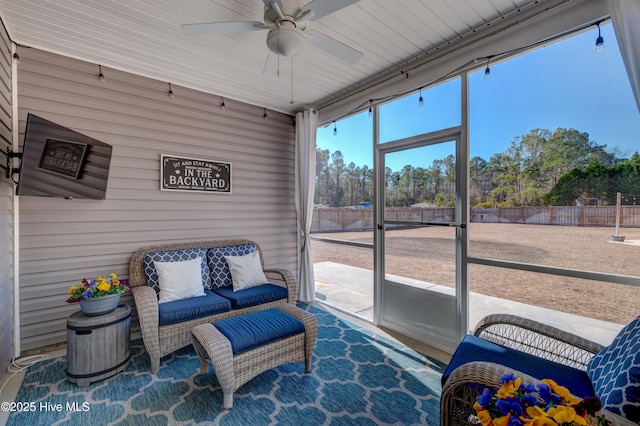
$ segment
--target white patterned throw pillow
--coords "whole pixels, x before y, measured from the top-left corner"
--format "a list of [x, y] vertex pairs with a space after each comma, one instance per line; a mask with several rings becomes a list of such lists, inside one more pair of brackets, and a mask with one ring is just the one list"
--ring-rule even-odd
[[201, 248], [193, 248], [191, 249], [184, 249], [150, 252], [145, 255], [143, 261], [143, 268], [147, 284], [151, 287], [158, 293], [160, 291], [157, 272], [155, 268], [155, 262], [172, 262], [190, 260], [199, 257], [203, 259], [201, 265], [201, 273], [205, 289], [210, 289], [210, 272], [206, 260], [207, 249]]
[[258, 252], [254, 252], [249, 254], [241, 256], [225, 256], [225, 259], [229, 267], [232, 279], [233, 292], [248, 288], [268, 283], [268, 281], [263, 271]]
[[225, 259], [226, 256], [242, 256], [250, 253], [257, 252], [257, 245], [250, 243], [248, 244], [244, 244], [209, 248], [206, 253], [207, 261], [207, 265], [210, 271], [211, 277], [211, 289], [231, 286], [232, 280], [231, 274], [226, 260]]
[[201, 273], [201, 268], [202, 258], [198, 257], [190, 260], [171, 262], [154, 262], [158, 277], [160, 290], [158, 303], [164, 303], [193, 297], [204, 296], [203, 280]]

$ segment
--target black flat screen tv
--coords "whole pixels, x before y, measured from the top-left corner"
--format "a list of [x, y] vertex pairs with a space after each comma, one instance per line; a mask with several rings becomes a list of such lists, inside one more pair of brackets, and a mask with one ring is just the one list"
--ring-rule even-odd
[[105, 199], [112, 151], [111, 146], [32, 114], [28, 114], [26, 125], [17, 191], [18, 196], [56, 197], [71, 199]]

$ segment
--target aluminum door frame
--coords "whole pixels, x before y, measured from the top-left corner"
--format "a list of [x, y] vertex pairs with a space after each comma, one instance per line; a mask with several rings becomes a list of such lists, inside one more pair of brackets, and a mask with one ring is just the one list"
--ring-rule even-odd
[[[375, 182], [376, 204], [374, 214], [374, 323], [394, 330], [447, 352], [452, 352], [468, 330], [468, 268], [467, 264], [468, 242], [467, 222], [469, 217], [468, 196], [468, 141], [461, 126], [427, 134], [376, 145], [374, 157], [374, 167], [377, 172]], [[393, 282], [386, 282], [385, 275], [384, 219], [385, 213], [384, 192], [385, 188], [384, 175], [385, 166], [384, 161], [385, 154], [409, 149], [437, 144], [455, 140], [456, 150], [456, 204], [455, 223], [444, 225], [456, 227], [456, 248], [455, 252], [456, 274], [455, 294], [453, 299], [442, 294], [432, 295], [439, 300], [435, 309], [441, 309], [443, 304], [448, 304], [453, 321], [445, 326], [441, 333], [425, 333], [407, 326], [385, 320], [385, 285], [394, 286]]]

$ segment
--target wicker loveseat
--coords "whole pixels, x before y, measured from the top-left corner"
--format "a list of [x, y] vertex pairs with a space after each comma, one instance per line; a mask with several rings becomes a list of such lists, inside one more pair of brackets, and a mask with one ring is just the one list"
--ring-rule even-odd
[[[129, 281], [137, 310], [144, 344], [150, 358], [151, 372], [155, 374], [159, 370], [160, 358], [192, 343], [190, 330], [194, 326], [278, 306], [284, 303], [296, 304], [297, 287], [294, 275], [289, 271], [282, 269], [265, 269], [263, 255], [259, 245], [252, 241], [241, 239], [237, 240], [205, 241], [149, 246], [138, 249], [130, 259], [130, 274]], [[159, 277], [155, 265], [175, 262], [194, 261], [198, 258], [202, 260], [200, 270], [205, 296], [159, 303]], [[256, 252], [268, 283], [241, 290], [234, 291], [231, 272], [225, 259], [231, 256], [245, 256]]]
[[551, 326], [517, 316], [504, 314], [494, 314], [486, 317], [477, 325], [473, 334], [466, 336], [458, 347], [442, 377], [443, 387], [440, 404], [440, 426], [479, 424], [473, 404], [484, 388], [497, 389], [501, 386], [500, 377], [505, 374], [513, 374], [522, 378], [522, 383], [538, 385], [542, 379], [549, 378], [568, 388], [571, 393], [580, 398], [595, 396], [601, 397], [604, 408], [599, 414], [604, 414], [610, 425], [633, 425], [640, 420], [640, 316], [624, 327], [609, 346], [604, 346]]

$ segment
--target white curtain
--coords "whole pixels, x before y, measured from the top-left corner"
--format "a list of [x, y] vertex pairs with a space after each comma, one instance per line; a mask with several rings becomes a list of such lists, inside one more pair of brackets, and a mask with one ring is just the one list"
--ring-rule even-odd
[[298, 221], [300, 253], [298, 257], [298, 299], [304, 302], [313, 302], [315, 298], [315, 284], [313, 266], [313, 260], [310, 243], [310, 231], [313, 213], [315, 184], [316, 154], [316, 139], [317, 115], [312, 109], [296, 114], [296, 135], [295, 174], [296, 178], [295, 201]]
[[608, 0], [613, 26], [623, 59], [636, 101], [640, 113], [640, 0]]

